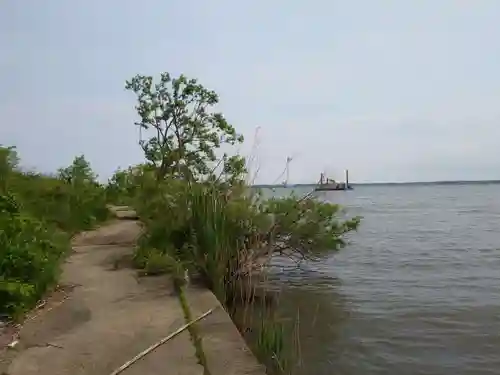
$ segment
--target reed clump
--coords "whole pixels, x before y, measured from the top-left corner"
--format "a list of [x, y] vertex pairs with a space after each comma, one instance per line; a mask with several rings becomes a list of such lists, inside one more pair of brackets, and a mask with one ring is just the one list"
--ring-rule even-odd
[[[258, 358], [276, 373], [288, 373], [292, 363], [286, 354], [293, 352], [293, 348], [288, 348], [284, 338], [284, 327], [274, 315], [272, 297], [259, 289], [251, 280], [255, 273], [262, 275], [273, 255], [281, 254], [301, 260], [317, 258], [328, 252], [317, 245], [332, 246], [329, 251], [335, 251], [345, 244], [341, 236], [356, 227], [358, 218], [351, 222], [335, 223], [328, 228], [310, 224], [301, 215], [315, 216], [316, 220], [322, 219], [332, 223], [331, 215], [337, 212], [335, 206], [328, 206], [309, 197], [264, 200], [242, 184], [231, 186], [221, 184], [189, 182], [169, 177], [159, 183], [153, 182], [155, 189], [148, 189], [149, 183], [143, 182], [144, 188], [135, 200], [135, 208], [144, 225], [144, 232], [138, 243], [134, 258], [135, 264], [150, 273], [167, 272], [180, 279], [184, 277], [184, 269], [188, 272], [191, 278], [211, 289], [233, 318], [238, 310], [250, 311], [254, 308], [270, 312], [261, 315], [261, 323], [251, 325], [259, 331], [257, 337], [252, 346]], [[240, 319], [234, 319], [243, 333], [248, 324]], [[294, 233], [293, 228], [300, 229]]]

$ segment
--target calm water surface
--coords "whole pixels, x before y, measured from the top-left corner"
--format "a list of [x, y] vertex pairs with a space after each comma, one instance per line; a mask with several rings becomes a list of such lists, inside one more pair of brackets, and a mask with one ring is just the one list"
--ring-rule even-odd
[[351, 246], [323, 262], [308, 264], [300, 272], [283, 260], [278, 260], [273, 270], [272, 283], [284, 288], [280, 308], [285, 316], [299, 316], [302, 366], [298, 372], [302, 374], [327, 375], [405, 374], [473, 375], [500, 374], [500, 184], [469, 184], [465, 185], [439, 185], [359, 186], [354, 191], [317, 193], [324, 199], [343, 204], [351, 215], [362, 215], [364, 219], [358, 233], [353, 236]]

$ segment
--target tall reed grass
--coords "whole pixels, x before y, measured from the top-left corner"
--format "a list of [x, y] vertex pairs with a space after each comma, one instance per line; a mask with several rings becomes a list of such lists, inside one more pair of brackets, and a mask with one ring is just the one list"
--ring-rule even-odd
[[[188, 270], [192, 277], [210, 288], [232, 317], [242, 333], [251, 325], [254, 329], [258, 329], [258, 339], [250, 344], [259, 359], [276, 373], [289, 373], [289, 361], [284, 358], [285, 353], [291, 352], [284, 339], [284, 328], [272, 312], [273, 306], [266, 302], [267, 296], [257, 292], [256, 285], [252, 282], [251, 273], [254, 248], [260, 240], [257, 221], [253, 222], [257, 217], [251, 205], [250, 196], [233, 195], [215, 184], [188, 183], [180, 195], [171, 192], [158, 200], [163, 208], [152, 213], [151, 206], [146, 224], [146, 231], [136, 254], [136, 258], [142, 261], [142, 266], [148, 265], [151, 254], [162, 260], [166, 272], [176, 269], [174, 277], [182, 278], [183, 274], [171, 263], [180, 264], [182, 269]], [[250, 322], [255, 316], [253, 309], [265, 311], [260, 322]], [[244, 311], [248, 319], [235, 318], [240, 311]], [[175, 242], [180, 238], [184, 239], [173, 246], [166, 245], [165, 241]], [[176, 197], [175, 204], [162, 200], [171, 198]], [[178, 210], [183, 213], [169, 215]], [[157, 259], [156, 264], [162, 262]]]
[[[245, 229], [251, 228], [253, 223], [249, 222], [243, 223], [237, 221], [231, 211], [231, 202], [213, 186], [206, 186], [202, 188], [194, 188], [190, 193], [193, 231], [196, 242], [194, 248], [198, 272], [202, 273], [211, 283], [212, 289], [218, 298], [222, 301], [242, 332], [252, 329], [257, 330], [254, 341], [250, 343], [258, 359], [265, 364], [271, 372], [283, 374], [291, 372], [293, 365], [291, 354], [297, 352], [297, 347], [290, 347], [294, 342], [286, 341], [285, 325], [280, 322], [275, 310], [275, 296], [258, 287], [252, 277], [252, 272], [242, 272], [253, 269], [253, 265], [247, 263], [254, 261], [253, 257], [248, 255], [254, 250], [248, 246], [254, 246], [259, 238], [248, 238], [249, 233], [245, 233]], [[257, 278], [265, 277], [265, 273], [258, 273]], [[240, 311], [244, 313], [236, 320], [236, 315]]]

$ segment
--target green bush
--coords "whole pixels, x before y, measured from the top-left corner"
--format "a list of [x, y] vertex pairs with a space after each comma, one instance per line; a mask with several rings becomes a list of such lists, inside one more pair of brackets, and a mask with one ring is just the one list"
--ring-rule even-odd
[[21, 207], [12, 195], [2, 194], [0, 198], [0, 241], [0, 314], [6, 314], [10, 316], [18, 317], [27, 310], [35, 305], [50, 286], [54, 285], [59, 275], [59, 267], [60, 259], [69, 247], [68, 236], [49, 227], [45, 223], [22, 211]]
[[10, 182], [10, 189], [18, 200], [22, 202], [24, 209], [32, 215], [54, 225], [63, 230], [72, 233], [92, 228], [97, 223], [107, 219], [109, 213], [106, 207], [106, 196], [103, 188], [92, 183], [74, 184], [69, 184], [59, 179], [41, 175], [27, 175], [19, 174]]
[[[259, 267], [269, 261], [272, 255], [284, 253], [299, 260], [316, 259], [336, 251], [345, 245], [345, 235], [357, 227], [360, 218], [340, 219], [340, 208], [336, 205], [321, 202], [311, 197], [262, 200], [240, 185], [229, 187], [217, 184], [197, 183], [171, 178], [152, 184], [138, 195], [135, 205], [145, 229], [139, 241], [135, 254], [136, 264], [148, 273], [169, 272], [178, 277], [183, 275], [174, 266], [178, 265], [196, 275], [210, 288], [231, 314], [235, 308], [253, 309], [255, 295], [254, 285], [245, 281], [255, 267]], [[270, 315], [266, 315], [259, 326], [257, 339], [253, 346], [260, 360], [280, 372], [285, 372], [291, 362], [284, 354], [294, 351], [284, 342], [282, 325]]]
[[97, 183], [88, 163], [83, 156], [76, 157], [71, 166], [59, 170], [56, 176], [21, 171], [18, 167], [19, 159], [14, 147], [0, 147], [0, 314], [6, 314], [17, 318], [34, 305], [52, 285], [57, 282], [61, 258], [69, 247], [69, 237], [78, 231], [90, 229], [96, 224], [108, 218], [109, 213], [106, 207], [106, 189]]
[[[139, 216], [145, 225], [146, 230], [141, 238], [139, 247], [153, 248], [169, 254], [184, 264], [186, 268], [197, 271], [210, 280], [232, 278], [251, 272], [252, 268], [266, 262], [274, 254], [285, 254], [299, 260], [318, 259], [344, 247], [346, 234], [357, 229], [360, 218], [340, 219], [340, 206], [319, 201], [312, 197], [294, 198], [273, 198], [265, 201], [251, 194], [250, 190], [238, 185], [228, 188], [215, 183], [211, 184], [188, 182], [177, 179], [167, 179], [157, 184], [155, 189], [149, 190], [138, 196], [135, 205]], [[212, 267], [224, 270], [224, 276], [217, 271]], [[229, 282], [224, 280], [225, 286]]]
[[133, 198], [141, 187], [140, 183], [144, 175], [147, 171], [147, 166], [142, 166], [130, 167], [125, 170], [117, 170], [109, 180], [105, 190], [108, 201], [114, 204], [121, 205], [127, 205], [131, 204]]

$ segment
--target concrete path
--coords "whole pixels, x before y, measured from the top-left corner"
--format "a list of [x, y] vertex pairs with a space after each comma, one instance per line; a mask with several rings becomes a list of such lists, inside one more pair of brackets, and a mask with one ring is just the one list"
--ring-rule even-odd
[[[50, 300], [38, 316], [25, 322], [20, 332], [20, 343], [15, 349], [0, 353], [0, 375], [109, 375], [120, 366], [156, 342], [180, 328], [185, 323], [178, 299], [174, 294], [169, 278], [164, 276], [138, 278], [136, 271], [121, 266], [130, 255], [140, 228], [136, 221], [118, 220], [97, 230], [80, 235], [74, 242], [74, 252], [65, 263], [61, 282], [69, 291], [67, 297]], [[205, 351], [212, 375], [231, 374], [247, 374], [262, 375], [264, 371], [250, 352], [228, 316], [211, 293], [205, 290], [190, 289], [188, 293], [189, 304], [193, 304], [193, 318], [219, 305], [215, 311], [200, 322]], [[186, 330], [123, 371], [124, 375], [143, 375], [156, 374], [189, 375], [203, 374], [203, 369], [197, 362], [189, 334]]]

